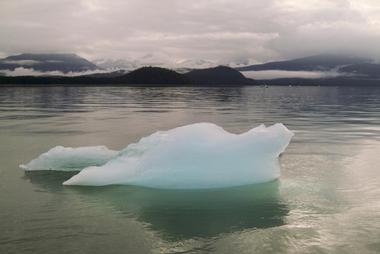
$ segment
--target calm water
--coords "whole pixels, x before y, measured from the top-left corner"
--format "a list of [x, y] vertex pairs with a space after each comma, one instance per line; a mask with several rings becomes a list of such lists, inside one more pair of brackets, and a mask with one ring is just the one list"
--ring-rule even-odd
[[[364, 88], [273, 87], [213, 88], [58, 88], [0, 88], [0, 253], [240, 253], [380, 253], [380, 88]], [[201, 121], [213, 122], [232, 132], [243, 132], [261, 123], [269, 124], [281, 121], [297, 134], [281, 158], [282, 176], [279, 181], [261, 185], [210, 191], [163, 191], [124, 186], [102, 187], [63, 187], [60, 183], [69, 178], [70, 174], [42, 172], [25, 175], [17, 166], [28, 161], [55, 145], [76, 146], [105, 145], [113, 149], [120, 149], [155, 131]]]

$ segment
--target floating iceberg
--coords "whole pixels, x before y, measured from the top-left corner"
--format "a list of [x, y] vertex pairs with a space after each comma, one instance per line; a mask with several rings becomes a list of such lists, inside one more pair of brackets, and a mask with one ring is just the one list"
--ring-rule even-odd
[[84, 147], [74, 148], [68, 147], [58, 146], [51, 149], [47, 152], [42, 154], [28, 163], [20, 165], [21, 168], [28, 171], [39, 170], [73, 171], [79, 171], [86, 167], [93, 166], [100, 166], [104, 164], [113, 158], [118, 154], [118, 151], [113, 151], [104, 146]]
[[277, 179], [280, 175], [278, 157], [288, 145], [293, 135], [283, 124], [276, 124], [269, 127], [262, 125], [241, 134], [233, 134], [214, 124], [208, 123], [199, 123], [176, 128], [166, 131], [160, 131], [141, 139], [138, 143], [131, 144], [119, 152], [111, 151], [104, 147], [65, 148], [61, 147], [53, 149], [27, 164], [23, 167], [29, 170], [44, 169], [59, 170], [76, 169], [83, 165], [84, 169], [62, 184], [66, 185], [86, 185], [99, 186], [117, 184], [131, 185], [169, 189], [190, 189], [219, 188], [266, 182]]

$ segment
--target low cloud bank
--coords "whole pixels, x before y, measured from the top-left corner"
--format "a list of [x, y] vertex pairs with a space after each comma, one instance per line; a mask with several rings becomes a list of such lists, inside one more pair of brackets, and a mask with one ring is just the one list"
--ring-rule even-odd
[[98, 73], [106, 73], [112, 71], [116, 71], [114, 70], [91, 70], [80, 72], [69, 72], [65, 73], [60, 71], [55, 71], [43, 72], [29, 68], [19, 67], [13, 70], [0, 70], [0, 75], [11, 76], [68, 76], [70, 77], [75, 76], [88, 75]]
[[2, 63], [9, 64], [26, 65], [30, 66], [41, 63], [40, 61], [32, 60], [3, 60]]
[[248, 78], [259, 79], [269, 79], [290, 78], [303, 78], [308, 79], [327, 78], [331, 78], [340, 76], [347, 75], [347, 74], [336, 72], [338, 71], [324, 71], [326, 72], [320, 71], [292, 71], [272, 70], [267, 70], [263, 71], [245, 71], [241, 73]]

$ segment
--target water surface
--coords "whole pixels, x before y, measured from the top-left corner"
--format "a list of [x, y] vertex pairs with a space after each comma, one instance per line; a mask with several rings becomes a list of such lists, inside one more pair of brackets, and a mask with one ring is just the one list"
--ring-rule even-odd
[[[0, 88], [0, 253], [276, 253], [380, 253], [380, 88], [292, 87], [187, 88], [64, 87], [37, 88]], [[157, 130], [164, 130], [183, 125], [203, 121], [215, 123], [232, 132], [243, 132], [261, 123], [269, 124], [281, 122], [297, 134], [281, 158], [282, 176], [280, 180], [266, 184], [210, 191], [169, 191], [123, 186], [95, 187], [65, 187], [60, 184], [70, 177], [72, 173], [52, 172], [35, 172], [26, 174], [18, 168], [19, 164], [27, 162], [55, 145], [77, 146], [105, 145], [112, 149], [120, 149]]]

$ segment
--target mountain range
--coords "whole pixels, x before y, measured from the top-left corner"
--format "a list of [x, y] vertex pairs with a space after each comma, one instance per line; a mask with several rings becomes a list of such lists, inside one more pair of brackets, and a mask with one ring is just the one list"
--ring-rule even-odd
[[324, 54], [320, 55], [311, 56], [289, 60], [281, 61], [268, 62], [268, 63], [253, 65], [236, 68], [237, 70], [242, 71], [258, 71], [271, 70], [294, 71], [326, 71], [334, 69], [339, 69], [343, 67], [349, 66], [353, 66], [363, 64], [367, 64], [372, 62], [372, 60], [367, 58], [356, 57], [341, 55]]
[[[330, 85], [341, 86], [376, 85], [380, 85], [380, 64], [369, 58], [358, 57], [339, 55], [330, 55], [325, 54], [321, 55], [311, 56], [296, 59], [281, 61], [270, 62], [262, 64], [253, 65], [235, 68], [248, 77], [255, 77], [260, 79], [261, 84], [274, 85], [319, 85], [323, 86]], [[262, 73], [266, 74], [267, 78], [258, 78]]]
[[[167, 69], [160, 67], [142, 67], [137, 68], [138, 64], [131, 71], [123, 70], [109, 71], [87, 60], [74, 54], [21, 54], [0, 59], [0, 72], [6, 73], [21, 69], [31, 69], [39, 72], [44, 75], [51, 75], [47, 77], [0, 77], [1, 84], [11, 83], [15, 84], [24, 82], [36, 84], [40, 82], [48, 84], [56, 83], [73, 84], [77, 82], [87, 84], [102, 84], [116, 82], [123, 84], [165, 84], [169, 85], [178, 84], [205, 85], [245, 85], [260, 84], [287, 85], [291, 84], [304, 85], [345, 85], [366, 84], [375, 85], [380, 84], [380, 65], [372, 60], [367, 58], [338, 55], [321, 55], [311, 56], [289, 60], [271, 62], [235, 68], [220, 66], [204, 68], [173, 68], [174, 70]], [[280, 75], [287, 74], [283, 77], [276, 77], [262, 78], [259, 74], [264, 72], [267, 74], [273, 72], [280, 72]], [[196, 60], [194, 62], [187, 61], [183, 62], [200, 66], [212, 65], [211, 61]], [[64, 77], [64, 74], [78, 73], [79, 77]], [[84, 75], [88, 70], [94, 73]], [[301, 74], [306, 74], [310, 76], [297, 76]], [[256, 83], [253, 79], [259, 80]], [[309, 75], [315, 73], [319, 75]]]
[[87, 60], [74, 54], [21, 54], [19, 55], [9, 56], [0, 60], [0, 70], [8, 70], [13, 71], [18, 68], [31, 69], [35, 71], [43, 72], [47, 72], [58, 71], [63, 73], [76, 72], [93, 71], [99, 69], [99, 67]]
[[171, 61], [165, 62], [156, 58], [159, 58], [149, 55], [139, 59], [130, 60], [126, 59], [97, 59], [93, 62], [99, 67], [103, 69], [121, 69], [125, 70], [130, 71], [146, 66], [164, 67], [174, 69], [179, 72], [185, 72], [192, 69], [207, 68], [214, 67], [218, 65], [214, 62], [209, 60], [197, 59], [186, 59], [175, 61]]

